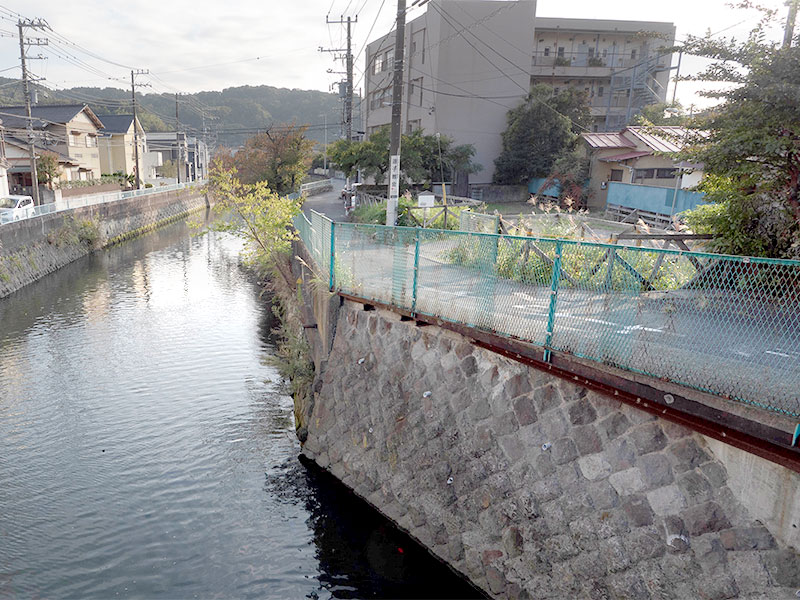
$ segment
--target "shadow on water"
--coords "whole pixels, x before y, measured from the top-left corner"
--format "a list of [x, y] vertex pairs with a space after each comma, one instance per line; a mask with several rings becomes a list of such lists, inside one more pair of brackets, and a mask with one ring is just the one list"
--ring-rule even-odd
[[450, 569], [331, 475], [301, 454], [298, 462], [288, 461], [279, 472], [267, 477], [266, 489], [272, 495], [286, 502], [303, 502], [309, 514], [308, 523], [313, 532], [313, 542], [316, 547], [320, 572], [318, 576], [321, 591], [335, 598], [486, 598], [482, 593]]

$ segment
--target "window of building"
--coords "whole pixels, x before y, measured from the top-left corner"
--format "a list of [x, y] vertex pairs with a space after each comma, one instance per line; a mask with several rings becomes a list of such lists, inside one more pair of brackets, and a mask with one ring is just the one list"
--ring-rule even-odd
[[413, 57], [419, 56], [421, 65], [425, 63], [425, 29], [423, 29], [413, 33], [411, 43], [411, 53]]
[[379, 54], [375, 54], [373, 58], [373, 74], [379, 74], [383, 69], [383, 55]]
[[656, 172], [656, 179], [671, 179], [675, 178], [676, 174], [676, 168], [659, 168]]
[[393, 69], [394, 57], [394, 50], [390, 50], [386, 52], [383, 64], [383, 71]]
[[557, 56], [563, 58], [565, 54], [565, 48], [563, 47], [558, 47], [558, 49]]
[[86, 146], [87, 147], [97, 147], [97, 140], [96, 136], [91, 135], [87, 135], [85, 140]]
[[632, 49], [631, 52], [631, 60], [635, 60], [637, 56], [637, 51], [636, 49]]
[[411, 80], [409, 87], [409, 102], [417, 106], [422, 106], [423, 87], [422, 78], [418, 78]]
[[68, 133], [68, 145], [71, 146], [77, 146], [78, 144], [79, 136], [79, 132], [73, 132], [75, 131]]
[[598, 97], [603, 97], [604, 95], [604, 86], [600, 86], [598, 87], [598, 91], [597, 93]]
[[621, 169], [612, 169], [610, 175], [610, 181], [621, 182], [623, 179], [623, 170]]
[[634, 180], [655, 179], [655, 169], [649, 168], [651, 169], [634, 169]]
[[549, 47], [545, 47], [543, 53], [545, 57], [551, 56], [550, 55], [550, 49]]
[[417, 130], [421, 129], [421, 122], [420, 118], [415, 120], [409, 120], [407, 123], [407, 134], [410, 134]]
[[588, 50], [588, 56], [591, 60], [592, 57], [593, 59], [595, 54], [595, 50], [593, 47], [589, 47]]

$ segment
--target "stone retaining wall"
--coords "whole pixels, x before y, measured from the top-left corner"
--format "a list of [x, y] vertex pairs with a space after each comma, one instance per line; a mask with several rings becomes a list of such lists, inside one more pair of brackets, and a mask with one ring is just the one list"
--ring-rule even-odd
[[[303, 453], [335, 476], [442, 559], [495, 598], [793, 598], [800, 584], [798, 555], [751, 514], [740, 499], [741, 482], [728, 486], [728, 472], [702, 436], [602, 395], [477, 347], [458, 334], [431, 326], [421, 327], [386, 310], [365, 311], [362, 305], [345, 301], [335, 314], [333, 327], [307, 329], [318, 352], [313, 398], [300, 408], [305, 424]], [[306, 309], [314, 305], [313, 290], [304, 283]], [[790, 486], [798, 488], [797, 474], [783, 470]]]
[[[0, 226], [0, 299], [32, 282], [87, 254], [97, 247], [113, 244], [206, 207], [208, 203], [204, 191], [192, 189], [184, 189], [53, 213]], [[80, 235], [80, 225], [85, 222], [92, 224], [88, 228], [98, 233], [98, 239], [92, 243]]]

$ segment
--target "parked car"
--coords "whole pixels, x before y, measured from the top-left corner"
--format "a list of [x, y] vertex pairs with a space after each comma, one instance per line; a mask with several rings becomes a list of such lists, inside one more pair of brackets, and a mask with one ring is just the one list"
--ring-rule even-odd
[[31, 196], [19, 195], [12, 195], [0, 198], [0, 223], [6, 223], [30, 217], [34, 215], [35, 208], [33, 200]]

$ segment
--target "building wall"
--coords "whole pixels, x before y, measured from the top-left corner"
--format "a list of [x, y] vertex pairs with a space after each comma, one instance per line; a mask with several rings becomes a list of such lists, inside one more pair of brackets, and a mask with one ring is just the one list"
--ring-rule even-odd
[[[495, 161], [501, 150], [501, 134], [506, 126], [506, 113], [526, 97], [530, 81], [529, 68], [532, 50], [531, 30], [535, 9], [535, 1], [502, 2], [434, 0], [435, 7], [429, 5], [425, 14], [407, 25], [405, 45], [407, 54], [403, 108], [403, 132], [420, 127], [428, 134], [439, 133], [454, 138], [457, 144], [473, 144], [476, 149], [475, 161], [483, 167], [479, 172], [470, 176], [470, 183], [491, 183]], [[385, 57], [393, 48], [393, 33], [368, 45], [366, 58], [368, 69], [366, 88], [367, 110], [366, 130], [368, 134], [391, 121], [390, 96], [385, 96], [385, 103], [377, 103], [375, 92], [391, 85], [391, 68], [375, 73], [375, 54]], [[466, 25], [472, 34], [477, 35], [483, 42], [468, 41], [459, 33]], [[480, 54], [471, 46], [470, 42], [480, 49]], [[498, 73], [499, 66], [508, 76]]]
[[[64, 138], [68, 142], [58, 150], [68, 156], [75, 159], [84, 167], [91, 170], [93, 178], [99, 178], [102, 173], [99, 148], [98, 131], [93, 122], [82, 112], [64, 126], [59, 126], [64, 132]], [[97, 145], [86, 145], [93, 143]]]

